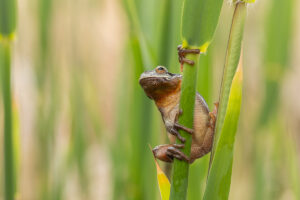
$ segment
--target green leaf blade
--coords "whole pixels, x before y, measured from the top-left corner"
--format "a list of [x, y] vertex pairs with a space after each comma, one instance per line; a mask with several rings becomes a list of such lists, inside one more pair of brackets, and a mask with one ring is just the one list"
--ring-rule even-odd
[[[243, 34], [245, 18], [246, 18], [246, 3], [237, 3], [235, 11], [233, 18], [228, 44], [224, 69], [223, 79], [221, 89], [219, 104], [218, 114], [214, 139], [214, 144], [217, 144], [219, 139], [224, 120], [226, 113], [229, 96], [232, 83], [238, 64], [241, 50]], [[215, 147], [212, 150], [212, 158], [214, 155]]]
[[242, 66], [240, 65], [235, 74], [232, 84], [227, 108], [223, 127], [222, 127], [220, 139], [216, 145], [216, 149], [213, 161], [212, 161], [210, 170], [207, 182], [206, 190], [204, 196], [204, 200], [215, 199], [228, 199], [229, 192], [230, 188], [232, 167], [233, 161], [233, 155], [235, 136], [239, 118], [241, 104], [242, 94]]
[[184, 47], [188, 47], [199, 48], [201, 52], [205, 52], [211, 41], [214, 35], [215, 30], [217, 25], [223, 1], [224, 0], [209, 0], [211, 1], [203, 0], [185, 0], [183, 8], [182, 25], [181, 33]]
[[204, 200], [215, 199], [228, 199], [230, 188], [233, 157], [233, 150], [236, 131], [239, 117], [242, 93], [242, 71], [241, 60], [240, 58], [244, 25], [246, 14], [246, 3], [240, 2], [235, 5], [235, 9], [232, 22], [226, 55], [223, 78], [221, 89], [218, 113], [215, 132], [213, 147], [211, 155], [210, 169], [207, 181], [207, 184], [204, 196]]

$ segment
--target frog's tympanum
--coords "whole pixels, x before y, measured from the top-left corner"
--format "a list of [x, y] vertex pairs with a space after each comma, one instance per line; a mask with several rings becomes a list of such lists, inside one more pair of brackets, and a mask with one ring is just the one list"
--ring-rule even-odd
[[[217, 108], [212, 112], [210, 112], [206, 103], [202, 96], [197, 92], [195, 100], [193, 130], [178, 124], [178, 117], [180, 116], [181, 112], [179, 105], [181, 89], [182, 75], [168, 72], [166, 68], [158, 65], [154, 70], [145, 72], [141, 74], [139, 81], [140, 84], [149, 98], [154, 100], [156, 105], [160, 112], [166, 128], [171, 144], [166, 144], [157, 146], [153, 150], [155, 157], [163, 161], [172, 162], [174, 158], [192, 163], [194, 160], [203, 156], [211, 151], [213, 139]], [[179, 128], [191, 134], [192, 134], [192, 144], [190, 158], [180, 151], [184, 146], [184, 144], [175, 144], [176, 137], [184, 143], [185, 139], [178, 132]]]

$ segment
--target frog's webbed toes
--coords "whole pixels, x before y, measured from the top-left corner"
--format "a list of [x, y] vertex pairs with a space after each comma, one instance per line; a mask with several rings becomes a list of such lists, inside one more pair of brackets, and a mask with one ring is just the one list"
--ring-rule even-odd
[[[173, 162], [173, 158], [176, 157], [172, 155], [174, 154], [168, 151], [170, 151], [169, 148], [180, 149], [184, 148], [184, 144], [163, 144], [165, 145], [160, 145], [155, 147], [152, 151], [153, 153], [156, 158], [162, 161], [169, 162]], [[178, 155], [176, 158], [178, 157], [178, 159], [179, 159]]]
[[173, 146], [169, 146], [171, 147], [168, 147], [166, 153], [169, 157], [176, 158], [176, 159], [188, 162], [190, 162], [190, 159], [181, 151], [177, 148]]

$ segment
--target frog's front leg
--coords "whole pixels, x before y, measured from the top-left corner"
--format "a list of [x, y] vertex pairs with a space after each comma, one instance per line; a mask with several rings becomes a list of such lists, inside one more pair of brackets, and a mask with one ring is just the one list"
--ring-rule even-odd
[[177, 48], [178, 52], [178, 55], [179, 61], [181, 65], [181, 72], [183, 68], [183, 64], [186, 63], [190, 65], [194, 65], [194, 61], [190, 60], [185, 58], [186, 54], [199, 54], [200, 52], [200, 50], [198, 49], [186, 49], [181, 46], [183, 45], [179, 45]]

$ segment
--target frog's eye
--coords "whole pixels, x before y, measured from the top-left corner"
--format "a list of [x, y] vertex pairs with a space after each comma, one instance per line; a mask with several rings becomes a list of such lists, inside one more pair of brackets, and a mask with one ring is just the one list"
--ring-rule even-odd
[[155, 69], [157, 73], [162, 74], [166, 73], [167, 71], [167, 69], [166, 68], [162, 66], [159, 66]]

